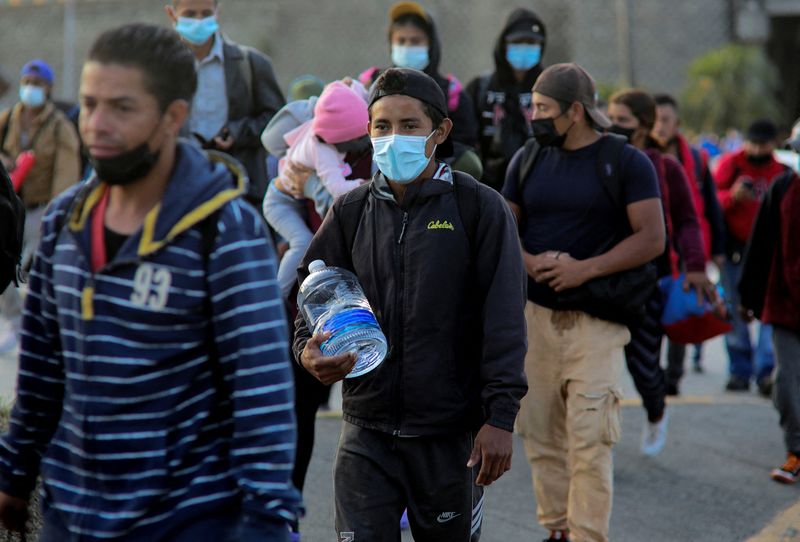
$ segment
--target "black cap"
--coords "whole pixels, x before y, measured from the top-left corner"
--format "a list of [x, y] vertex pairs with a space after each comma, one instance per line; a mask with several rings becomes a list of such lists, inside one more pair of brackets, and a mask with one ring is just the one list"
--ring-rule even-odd
[[[374, 103], [384, 97], [394, 95], [405, 95], [419, 100], [429, 105], [439, 112], [443, 117], [448, 118], [447, 102], [442, 88], [432, 77], [421, 71], [409, 68], [390, 68], [381, 74], [372, 85], [368, 100], [368, 105], [370, 109]], [[439, 157], [452, 157], [454, 152], [452, 138], [448, 136], [447, 140], [438, 146], [437, 153]]]
[[508, 29], [505, 35], [505, 39], [508, 41], [513, 41], [521, 39], [530, 39], [541, 42], [545, 40], [545, 31], [543, 26], [537, 22], [528, 19], [524, 19], [516, 22]]
[[609, 128], [612, 123], [597, 107], [598, 97], [593, 79], [583, 68], [574, 63], [563, 63], [550, 66], [540, 74], [533, 87], [533, 91], [556, 100], [570, 104], [577, 102], [581, 103], [594, 122], [601, 128]]
[[[395, 95], [405, 95], [415, 98], [432, 106], [445, 117], [448, 117], [447, 103], [442, 88], [432, 77], [421, 71], [409, 68], [391, 68], [382, 73], [371, 87], [368, 103], [370, 109], [376, 101], [386, 96]], [[396, 79], [391, 84], [383, 85], [386, 78]]]
[[776, 140], [777, 136], [777, 129], [774, 123], [767, 119], [759, 119], [750, 124], [746, 132], [745, 140], [755, 143], [765, 143]]

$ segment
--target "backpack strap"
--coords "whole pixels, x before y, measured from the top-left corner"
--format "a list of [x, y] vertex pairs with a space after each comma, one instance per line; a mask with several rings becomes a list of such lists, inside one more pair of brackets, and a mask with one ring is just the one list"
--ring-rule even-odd
[[12, 109], [8, 109], [0, 136], [0, 152], [5, 152], [5, 148], [7, 136], [8, 136], [11, 117]]
[[448, 102], [448, 109], [451, 113], [458, 109], [460, 102], [460, 94], [463, 88], [461, 82], [453, 74], [448, 74], [446, 78], [448, 82], [448, 90], [447, 94]]
[[213, 250], [219, 228], [218, 229], [219, 218], [221, 213], [221, 209], [218, 209], [202, 220], [200, 225], [202, 258], [204, 263], [204, 269], [207, 271], [210, 255]]
[[[49, 116], [45, 119], [40, 127], [31, 139], [28, 145], [28, 149], [33, 150], [40, 137], [50, 123], [55, 120], [57, 110], [53, 110]], [[58, 139], [59, 129], [59, 124], [56, 124], [56, 130], [55, 134], [56, 144]]]
[[481, 110], [486, 106], [489, 88], [491, 82], [492, 74], [488, 73], [481, 76], [478, 79], [476, 87], [476, 93], [473, 97], [475, 109]]
[[366, 203], [368, 196], [371, 183], [366, 183], [346, 193], [343, 198], [338, 217], [345, 242], [348, 250], [348, 254], [352, 253], [355, 238]]
[[524, 185], [526, 180], [531, 173], [541, 150], [541, 145], [533, 138], [529, 138], [524, 145], [521, 158], [517, 184], [519, 190], [521, 191]]
[[466, 229], [472, 252], [475, 252], [478, 225], [479, 211], [479, 190], [478, 183], [475, 179], [468, 175], [458, 171], [453, 171], [454, 179], [454, 190], [460, 219]]
[[695, 178], [699, 187], [703, 181], [703, 172], [707, 164], [704, 156], [699, 150], [694, 147], [690, 147], [690, 151], [694, 160]]
[[380, 69], [376, 66], [372, 66], [361, 73], [358, 77], [359, 82], [368, 90], [374, 81]]
[[611, 198], [615, 206], [623, 211], [626, 207], [624, 200], [624, 192], [620, 174], [620, 166], [622, 151], [628, 143], [627, 139], [621, 136], [614, 134], [605, 134], [602, 138], [597, 161], [598, 175], [603, 181], [604, 187]]

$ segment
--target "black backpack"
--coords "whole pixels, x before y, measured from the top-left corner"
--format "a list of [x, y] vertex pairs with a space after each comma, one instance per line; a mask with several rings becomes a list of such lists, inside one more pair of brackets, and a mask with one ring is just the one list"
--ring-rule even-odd
[[12, 281], [18, 285], [19, 269], [22, 251], [25, 220], [25, 209], [22, 202], [13, 189], [11, 181], [5, 168], [0, 163], [0, 292], [4, 291]]

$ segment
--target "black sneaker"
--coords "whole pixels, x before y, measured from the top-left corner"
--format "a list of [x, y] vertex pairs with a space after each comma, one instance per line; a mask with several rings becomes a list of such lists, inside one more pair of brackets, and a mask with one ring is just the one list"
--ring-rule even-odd
[[550, 537], [542, 542], [570, 542], [569, 536], [567, 531], [550, 531]]
[[757, 383], [757, 387], [760, 394], [761, 395], [766, 398], [772, 397], [773, 383], [772, 377], [769, 376], [758, 379]]
[[666, 386], [666, 395], [669, 396], [677, 396], [681, 393], [679, 391], [678, 384], [676, 383], [667, 383]]
[[750, 381], [736, 376], [731, 376], [726, 386], [726, 390], [736, 392], [745, 391], [749, 391], [750, 387]]

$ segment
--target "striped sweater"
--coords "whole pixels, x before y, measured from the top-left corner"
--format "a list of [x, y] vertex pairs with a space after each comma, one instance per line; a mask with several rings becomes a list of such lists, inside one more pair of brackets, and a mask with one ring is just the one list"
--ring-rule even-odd
[[[0, 491], [25, 499], [41, 473], [43, 507], [55, 509], [76, 540], [160, 540], [163, 533], [204, 515], [240, 509], [246, 525], [259, 525], [265, 534], [296, 518], [300, 497], [289, 481], [296, 447], [292, 376], [288, 358], [287, 328], [276, 279], [276, 260], [260, 216], [238, 196], [243, 192], [226, 168], [208, 161], [200, 152], [181, 143], [173, 172], [161, 203], [148, 214], [142, 229], [128, 238], [112, 261], [93, 274], [90, 264], [89, 217], [106, 186], [94, 180], [66, 192], [52, 204], [43, 223], [43, 236], [32, 272], [24, 314], [17, 396], [9, 432], [0, 439]], [[213, 246], [204, 248], [203, 220], [217, 220]]]

